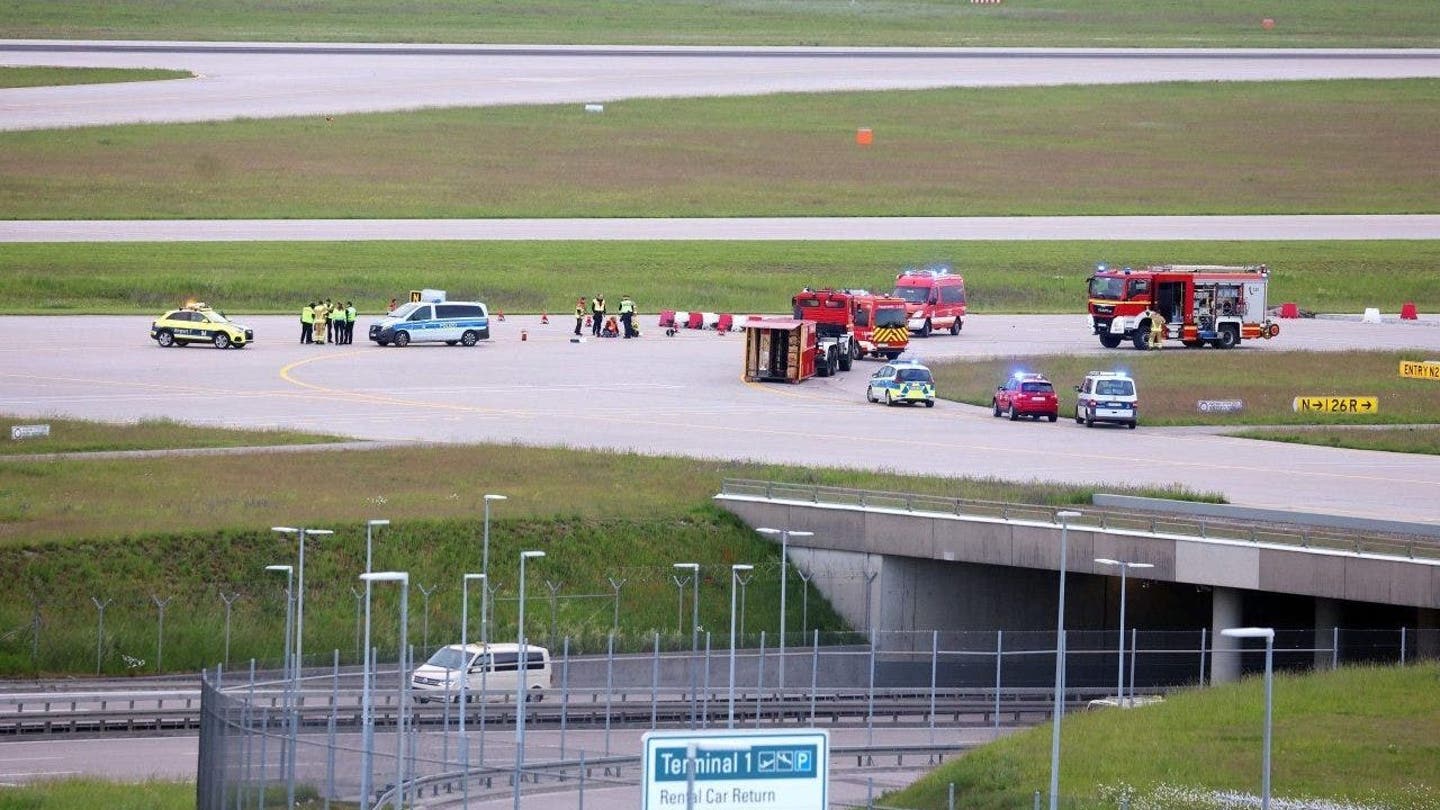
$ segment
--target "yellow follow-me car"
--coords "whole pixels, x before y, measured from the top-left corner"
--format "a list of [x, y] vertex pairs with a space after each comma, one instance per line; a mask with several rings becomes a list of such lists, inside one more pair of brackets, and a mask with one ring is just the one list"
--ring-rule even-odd
[[167, 312], [152, 324], [150, 335], [160, 347], [182, 347], [190, 343], [209, 343], [220, 349], [231, 348], [242, 348], [253, 341], [253, 330], [231, 321], [222, 313], [212, 309], [204, 303], [191, 303], [179, 309]]

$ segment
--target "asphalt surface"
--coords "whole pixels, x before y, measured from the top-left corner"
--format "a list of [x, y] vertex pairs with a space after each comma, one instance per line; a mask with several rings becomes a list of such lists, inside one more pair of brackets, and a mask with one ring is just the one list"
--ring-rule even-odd
[[[667, 339], [646, 314], [641, 340], [601, 339], [570, 343], [572, 323], [557, 317], [548, 327], [518, 316], [494, 325], [493, 339], [472, 349], [434, 345], [382, 348], [366, 342], [363, 316], [355, 346], [300, 346], [296, 318], [272, 316], [240, 319], [256, 330], [257, 344], [244, 350], [160, 349], [148, 339], [149, 317], [103, 317], [74, 318], [0, 317], [0, 379], [9, 412], [38, 420], [50, 415], [119, 421], [164, 417], [212, 426], [283, 427], [394, 442], [508, 442], [950, 475], [1138, 486], [1179, 483], [1197, 490], [1222, 492], [1235, 504], [1440, 523], [1434, 495], [1440, 485], [1440, 458], [1257, 442], [1180, 429], [1087, 429], [1065, 419], [1055, 424], [994, 420], [986, 409], [940, 401], [934, 409], [889, 408], [864, 402], [863, 390], [873, 362], [860, 361], [853, 372], [796, 386], [747, 384], [741, 381], [742, 336], [687, 330]], [[914, 341], [924, 359], [1071, 352], [1095, 356], [1097, 366], [1124, 366], [1134, 350], [1103, 350], [1088, 332], [1083, 316], [991, 316], [971, 316], [962, 334]], [[1289, 320], [1278, 339], [1244, 344], [1236, 353], [1304, 348], [1318, 351], [1413, 347], [1440, 357], [1440, 326], [1434, 322], [1369, 324], [1331, 320]], [[1336, 380], [1296, 381], [1296, 394], [1360, 394]], [[1196, 400], [1213, 396], [1198, 380]]]
[[1199, 50], [616, 48], [415, 46], [224, 43], [63, 42], [0, 40], [0, 65], [36, 65], [173, 68], [193, 71], [197, 79], [0, 90], [0, 129], [15, 130], [131, 123], [224, 120], [242, 117], [329, 115], [418, 108], [517, 104], [614, 102], [620, 99], [967, 86], [1008, 86], [1179, 81], [1440, 77], [1440, 50]]

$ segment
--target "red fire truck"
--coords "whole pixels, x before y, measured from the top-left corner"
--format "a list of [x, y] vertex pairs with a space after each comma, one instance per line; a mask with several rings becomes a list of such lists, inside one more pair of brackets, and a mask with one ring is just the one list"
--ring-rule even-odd
[[[807, 288], [792, 298], [793, 315], [797, 318], [816, 322], [822, 340], [848, 335], [849, 360], [857, 359], [868, 355], [893, 359], [903, 353], [908, 346], [909, 334], [906, 324], [906, 302], [901, 299], [883, 295], [877, 295], [861, 289], [828, 289], [812, 290]], [[839, 369], [848, 371], [850, 362], [842, 362]]]
[[1211, 346], [1231, 349], [1243, 340], [1275, 337], [1280, 328], [1267, 317], [1267, 293], [1269, 274], [1267, 266], [1174, 265], [1152, 266], [1137, 270], [1111, 268], [1101, 264], [1088, 283], [1088, 311], [1092, 331], [1106, 348], [1114, 348], [1129, 339], [1137, 349], [1149, 348], [1157, 318], [1164, 320], [1161, 329], [1162, 339], [1178, 340], [1188, 347]]
[[924, 337], [929, 337], [934, 330], [947, 329], [954, 336], [962, 330], [967, 303], [964, 279], [945, 264], [937, 264], [920, 269], [908, 269], [898, 275], [891, 295], [904, 299], [907, 305], [909, 329]]

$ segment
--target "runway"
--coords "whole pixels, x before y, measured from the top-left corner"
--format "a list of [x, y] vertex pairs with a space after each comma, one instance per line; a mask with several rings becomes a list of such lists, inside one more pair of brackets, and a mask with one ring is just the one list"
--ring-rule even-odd
[[1440, 50], [956, 49], [641, 48], [457, 46], [0, 40], [0, 65], [31, 65], [174, 68], [194, 72], [197, 79], [0, 90], [0, 131], [149, 122], [191, 122], [253, 117], [328, 115], [437, 107], [606, 102], [625, 99], [833, 91], [1190, 81], [1261, 81], [1340, 78], [1440, 77]]

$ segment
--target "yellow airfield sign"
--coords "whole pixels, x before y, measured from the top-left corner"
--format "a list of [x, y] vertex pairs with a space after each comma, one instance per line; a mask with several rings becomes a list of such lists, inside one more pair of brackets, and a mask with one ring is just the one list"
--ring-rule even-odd
[[1293, 399], [1293, 410], [1298, 413], [1372, 414], [1378, 412], [1378, 397], [1372, 396], [1298, 396]]
[[1426, 379], [1440, 381], [1440, 361], [1399, 361], [1399, 376], [1403, 378]]

